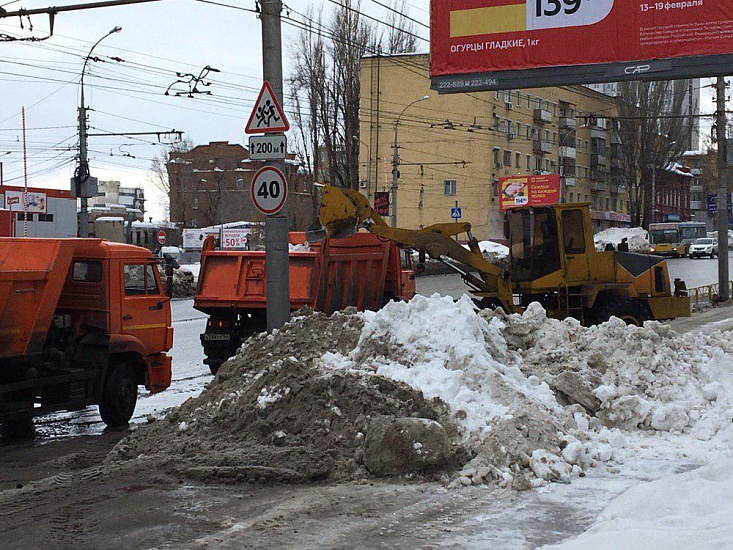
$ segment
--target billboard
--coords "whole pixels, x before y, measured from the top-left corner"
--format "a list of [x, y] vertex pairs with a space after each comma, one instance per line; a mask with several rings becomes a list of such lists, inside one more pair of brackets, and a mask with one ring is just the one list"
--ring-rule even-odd
[[524, 88], [627, 80], [685, 78], [730, 74], [730, 65], [733, 60], [733, 3], [729, 0], [636, 1], [626, 0], [445, 0], [431, 2], [431, 71], [432, 87], [440, 92]]
[[499, 179], [499, 206], [501, 212], [514, 208], [525, 206], [541, 206], [558, 204], [560, 196], [560, 174], [549, 174], [534, 176], [513, 176]]
[[[32, 192], [27, 192], [27, 211], [30, 213], [47, 213], [47, 198], [46, 193]], [[6, 190], [5, 195], [5, 207], [12, 211], [24, 211], [24, 191], [16, 191]]]
[[374, 211], [381, 216], [389, 216], [389, 192], [374, 192]]

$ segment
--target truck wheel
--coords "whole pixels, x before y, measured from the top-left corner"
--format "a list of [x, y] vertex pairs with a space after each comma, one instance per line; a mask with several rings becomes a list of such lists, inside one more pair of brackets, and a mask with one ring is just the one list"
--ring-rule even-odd
[[127, 424], [133, 415], [137, 398], [137, 382], [132, 365], [126, 362], [110, 364], [99, 404], [99, 411], [103, 421], [110, 427], [122, 426]]
[[614, 316], [624, 321], [628, 324], [638, 326], [642, 326], [644, 322], [650, 318], [643, 304], [637, 300], [632, 298], [616, 296], [607, 299], [599, 305], [593, 308], [593, 312], [594, 324], [599, 324], [608, 320]]

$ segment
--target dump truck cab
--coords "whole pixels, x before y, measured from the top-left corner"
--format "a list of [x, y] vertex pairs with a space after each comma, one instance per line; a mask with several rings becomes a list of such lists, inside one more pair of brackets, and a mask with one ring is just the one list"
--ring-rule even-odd
[[149, 251], [135, 246], [94, 239], [36, 239], [2, 238], [0, 242], [0, 422], [29, 417], [57, 410], [72, 410], [99, 403], [101, 417], [109, 426], [127, 423], [134, 411], [138, 385], [143, 385], [153, 393], [165, 390], [171, 383], [171, 359], [166, 353], [172, 346], [173, 335], [169, 298], [165, 295], [155, 260]]

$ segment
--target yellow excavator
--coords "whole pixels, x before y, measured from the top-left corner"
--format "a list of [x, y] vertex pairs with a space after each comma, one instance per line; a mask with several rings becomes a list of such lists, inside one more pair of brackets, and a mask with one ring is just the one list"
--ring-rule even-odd
[[[493, 264], [484, 258], [469, 223], [442, 223], [416, 230], [390, 227], [371, 207], [366, 197], [351, 189], [324, 186], [318, 215], [322, 227], [331, 238], [344, 238], [353, 234], [361, 227], [400, 246], [417, 250], [422, 262], [426, 255], [456, 270], [472, 290], [476, 303], [481, 307], [501, 307], [508, 312], [521, 312], [532, 302], [539, 302], [551, 317], [560, 318], [573, 317], [587, 325], [601, 323], [614, 315], [630, 324], [641, 325], [644, 321], [668, 319], [690, 315], [690, 304], [684, 281], [676, 279], [671, 290], [667, 263], [660, 257], [628, 252], [628, 246], [624, 241], [616, 251], [612, 246], [601, 252], [595, 250], [588, 203], [559, 204], [550, 206], [514, 208], [506, 213], [505, 236], [509, 241], [509, 266], [505, 268]], [[467, 248], [453, 238], [463, 233], [467, 234]]]

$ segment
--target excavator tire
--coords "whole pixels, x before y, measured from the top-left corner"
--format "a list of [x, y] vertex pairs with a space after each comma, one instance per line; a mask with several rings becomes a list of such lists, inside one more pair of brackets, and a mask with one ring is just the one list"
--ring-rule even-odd
[[605, 299], [600, 303], [595, 304], [592, 311], [593, 324], [599, 324], [608, 320], [614, 316], [624, 321], [628, 324], [638, 326], [642, 326], [645, 321], [650, 319], [649, 313], [643, 303], [636, 299], [622, 296], [613, 296]]
[[102, 419], [108, 426], [113, 427], [123, 426], [127, 424], [133, 415], [137, 399], [137, 382], [133, 366], [129, 362], [121, 361], [110, 364], [105, 381], [99, 406], [99, 412]]

